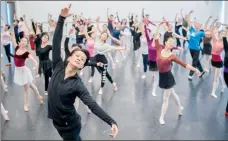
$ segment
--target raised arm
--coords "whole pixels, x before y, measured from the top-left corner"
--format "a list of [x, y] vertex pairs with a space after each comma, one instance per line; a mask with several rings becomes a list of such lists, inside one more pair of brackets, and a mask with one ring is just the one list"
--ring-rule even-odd
[[32, 30], [30, 29], [27, 23], [25, 15], [23, 15], [24, 21], [24, 23], [26, 27], [29, 31], [30, 34]]
[[143, 20], [145, 16], [144, 13], [144, 7], [142, 10], [142, 18]]
[[68, 17], [70, 15], [69, 12], [71, 5], [68, 6], [70, 7], [66, 7], [62, 9], [61, 8], [61, 13], [58, 20], [57, 25], [55, 29], [54, 35], [53, 38], [53, 50], [52, 57], [53, 65], [53, 69], [55, 69], [59, 64], [60, 63], [62, 62], [61, 55], [61, 43], [63, 34], [63, 30], [64, 22], [67, 16]]
[[69, 36], [73, 33], [73, 29], [72, 27], [69, 31], [69, 32], [66, 38], [64, 43], [65, 57], [65, 62], [70, 55], [70, 51], [69, 48], [68, 44], [69, 46]]
[[107, 18], [109, 21], [109, 8], [107, 8]]
[[151, 43], [152, 41], [152, 39], [150, 39], [146, 25], [144, 25], [144, 30], [146, 38], [148, 43]]
[[228, 25], [226, 28], [225, 35], [223, 37], [223, 42], [225, 53], [225, 55], [228, 55], [228, 43], [227, 39], [228, 33]]
[[117, 11], [116, 14], [116, 15], [118, 22], [121, 22]]
[[160, 26], [164, 23], [162, 22], [164, 21], [160, 22], [157, 26], [155, 33], [155, 40], [154, 38], [155, 45], [156, 50], [159, 46], [160, 48], [159, 38], [159, 34]]
[[183, 13], [183, 9], [180, 10], [180, 14], [182, 18], [183, 20], [184, 18]]
[[109, 30], [107, 28], [107, 32], [110, 38], [116, 42], [118, 42], [118, 44], [120, 44], [120, 40], [119, 40], [115, 38], [111, 35]]
[[169, 22], [168, 22], [164, 17], [162, 18], [164, 26], [164, 30], [167, 31], [168, 29]]
[[212, 17], [211, 15], [206, 21], [203, 28], [205, 32], [207, 29], [207, 27], [209, 22]]
[[15, 38], [14, 27], [15, 27], [15, 23], [14, 22], [12, 28], [11, 33], [11, 37], [14, 48], [16, 48], [18, 45]]
[[102, 30], [100, 28], [100, 17], [97, 17], [96, 21], [97, 25], [97, 28], [100, 33], [102, 33]]
[[177, 22], [178, 12], [175, 17], [174, 21]]
[[36, 27], [33, 19], [31, 19], [32, 27], [33, 30], [36, 35]]
[[84, 34], [86, 38], [86, 40], [92, 39], [91, 38], [88, 34], [88, 30], [86, 25], [85, 24], [84, 30]]
[[188, 13], [190, 14], [188, 14], [186, 19], [185, 20], [187, 21], [188, 27], [189, 29], [191, 26], [191, 15], [193, 12], [193, 10]]

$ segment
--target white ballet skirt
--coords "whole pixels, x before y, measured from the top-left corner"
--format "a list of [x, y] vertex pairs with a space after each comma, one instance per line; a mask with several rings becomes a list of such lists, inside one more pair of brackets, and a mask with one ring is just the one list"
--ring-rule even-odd
[[20, 67], [16, 67], [15, 65], [14, 79], [14, 83], [15, 83], [19, 85], [23, 85], [32, 83], [33, 79], [33, 77], [30, 69], [26, 66]]

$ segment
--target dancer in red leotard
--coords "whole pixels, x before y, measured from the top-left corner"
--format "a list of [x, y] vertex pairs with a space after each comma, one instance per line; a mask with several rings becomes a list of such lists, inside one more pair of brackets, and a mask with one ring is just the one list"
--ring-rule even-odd
[[14, 61], [15, 65], [14, 82], [19, 85], [24, 86], [24, 110], [25, 112], [29, 111], [28, 104], [28, 88], [30, 87], [38, 97], [40, 104], [43, 104], [43, 98], [39, 93], [38, 89], [37, 88], [33, 83], [33, 77], [31, 71], [25, 64], [25, 60], [28, 58], [32, 60], [35, 65], [35, 69], [37, 67], [37, 63], [35, 59], [33, 57], [27, 50], [26, 48], [28, 44], [28, 41], [26, 37], [21, 38], [19, 45], [16, 42], [14, 34], [14, 30], [12, 30], [11, 36], [13, 44], [15, 48]]
[[165, 124], [164, 117], [168, 107], [169, 100], [170, 94], [172, 94], [177, 105], [178, 105], [178, 109], [179, 115], [182, 115], [182, 110], [184, 109], [181, 104], [178, 96], [173, 88], [176, 83], [173, 75], [171, 71], [171, 63], [174, 62], [175, 62], [186, 68], [195, 72], [196, 72], [196, 74], [200, 75], [200, 72], [195, 68], [188, 64], [186, 64], [183, 62], [176, 56], [171, 52], [171, 50], [175, 45], [175, 39], [172, 37], [170, 37], [165, 41], [164, 46], [159, 43], [159, 36], [158, 34], [160, 26], [161, 25], [164, 23], [162, 21], [158, 26], [155, 34], [157, 35], [155, 41], [155, 47], [157, 51], [157, 58], [156, 60], [159, 72], [159, 87], [164, 90], [163, 101], [160, 118], [159, 120], [160, 124]]

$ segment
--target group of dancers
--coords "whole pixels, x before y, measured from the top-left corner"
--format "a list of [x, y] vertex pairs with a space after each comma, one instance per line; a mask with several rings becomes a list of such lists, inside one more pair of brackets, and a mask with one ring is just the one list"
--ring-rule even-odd
[[[201, 78], [205, 73], [209, 71], [210, 66], [214, 68], [214, 81], [211, 96], [217, 99], [216, 90], [220, 82], [221, 92], [224, 92], [225, 86], [224, 81], [228, 87], [228, 46], [227, 42], [228, 32], [228, 26], [219, 22], [216, 18], [208, 28], [208, 24], [212, 17], [208, 18], [204, 25], [195, 19], [191, 21], [192, 10], [184, 16], [182, 9], [180, 18], [177, 14], [175, 18], [175, 29], [173, 32], [173, 25], [163, 17], [161, 22], [157, 25], [152, 22], [149, 14], [144, 14], [144, 8], [140, 19], [136, 14], [129, 15], [129, 19], [125, 19], [120, 20], [118, 15], [109, 14], [109, 8], [107, 11], [108, 24], [104, 24], [100, 27], [99, 16], [96, 20], [96, 25], [92, 24], [92, 20], [81, 15], [74, 15], [70, 14], [71, 5], [62, 8], [57, 21], [53, 20], [51, 14], [48, 15], [51, 32], [44, 32], [42, 24], [31, 19], [31, 29], [27, 22], [25, 15], [18, 20], [15, 15], [15, 22], [11, 25], [5, 25], [2, 37], [2, 42], [8, 61], [7, 67], [11, 67], [11, 57], [13, 57], [15, 66], [14, 82], [24, 88], [24, 111], [29, 112], [28, 95], [28, 89], [31, 88], [36, 95], [40, 104], [43, 104], [43, 99], [36, 86], [33, 82], [33, 77], [31, 71], [25, 64], [27, 57], [35, 64], [33, 69], [39, 77], [43, 73], [44, 83], [44, 95], [48, 95], [48, 118], [52, 119], [53, 123], [59, 134], [65, 140], [81, 140], [80, 136], [81, 126], [81, 118], [73, 104], [79, 99], [87, 106], [88, 112], [92, 112], [112, 127], [111, 137], [115, 137], [118, 132], [117, 122], [108, 115], [92, 98], [89, 92], [80, 77], [84, 67], [89, 66], [91, 70], [89, 82], [92, 82], [96, 67], [101, 76], [101, 85], [98, 94], [103, 94], [103, 89], [107, 78], [113, 86], [114, 91], [118, 90], [117, 85], [108, 71], [109, 63], [110, 59], [113, 70], [118, 60], [117, 53], [121, 54], [123, 61], [126, 57], [128, 35], [133, 36], [133, 51], [139, 51], [142, 55], [143, 72], [142, 79], [146, 78], [146, 74], [148, 67], [152, 74], [153, 79], [152, 90], [152, 95], [156, 97], [156, 89], [158, 85], [163, 91], [163, 100], [159, 122], [161, 124], [165, 124], [165, 116], [168, 106], [170, 94], [172, 94], [178, 107], [178, 114], [182, 116], [183, 107], [177, 94], [174, 89], [176, 82], [171, 70], [172, 66], [174, 62], [189, 70], [189, 81], [192, 81], [194, 74]], [[65, 19], [72, 16], [73, 18], [73, 23], [72, 27], [69, 31], [64, 43], [65, 56], [64, 60], [61, 54], [61, 44]], [[192, 65], [184, 63], [174, 52], [174, 50], [180, 51], [184, 49], [187, 41], [192, 60]], [[7, 85], [3, 78], [4, 73], [1, 70], [1, 83], [5, 91], [7, 91]], [[71, 35], [76, 35], [76, 41], [69, 49], [69, 41]], [[202, 50], [205, 57], [204, 69], [201, 63], [199, 57]], [[35, 51], [37, 58], [30, 53], [27, 48], [29, 46]], [[162, 25], [166, 30], [163, 37], [159, 30]], [[14, 55], [10, 53], [11, 41], [15, 49]], [[156, 27], [155, 32], [150, 29], [150, 24]], [[221, 70], [224, 66], [224, 76], [221, 75]], [[228, 102], [225, 114], [228, 117]], [[25, 27], [29, 31], [29, 35], [25, 34]], [[222, 56], [223, 51], [225, 51], [225, 56], [223, 60]], [[48, 58], [51, 51], [52, 53], [52, 59]], [[182, 34], [180, 34], [180, 28], [182, 28]], [[51, 46], [48, 40], [52, 40]], [[203, 45], [203, 49], [201, 49], [201, 41]], [[141, 66], [139, 61], [137, 67]], [[5, 109], [1, 103], [1, 108]], [[183, 40], [182, 46], [180, 39]], [[111, 52], [114, 52], [114, 58]]]

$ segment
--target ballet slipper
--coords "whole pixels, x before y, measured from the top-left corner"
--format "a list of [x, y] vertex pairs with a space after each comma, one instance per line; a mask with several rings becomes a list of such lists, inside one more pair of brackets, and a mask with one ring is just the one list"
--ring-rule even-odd
[[24, 111], [26, 112], [30, 111], [29, 110], [27, 105], [24, 105]]

